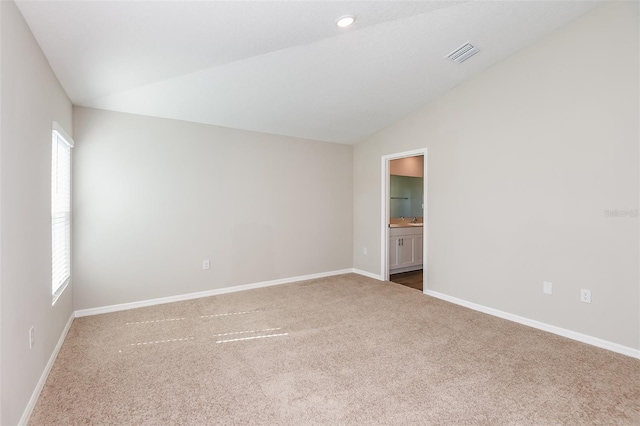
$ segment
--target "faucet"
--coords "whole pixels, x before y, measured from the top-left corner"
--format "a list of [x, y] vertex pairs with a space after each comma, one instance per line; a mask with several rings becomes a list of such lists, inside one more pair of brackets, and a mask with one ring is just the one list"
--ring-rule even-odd
[[410, 222], [413, 223], [417, 223], [418, 221], [417, 222], [417, 217], [414, 217], [412, 221]]

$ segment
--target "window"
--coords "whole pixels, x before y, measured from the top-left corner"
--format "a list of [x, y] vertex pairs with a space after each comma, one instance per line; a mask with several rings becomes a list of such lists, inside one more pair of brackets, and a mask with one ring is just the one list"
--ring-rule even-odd
[[70, 280], [71, 262], [71, 151], [73, 141], [55, 121], [54, 121], [52, 135], [51, 203], [52, 247], [52, 294], [54, 303], [59, 295], [63, 292]]

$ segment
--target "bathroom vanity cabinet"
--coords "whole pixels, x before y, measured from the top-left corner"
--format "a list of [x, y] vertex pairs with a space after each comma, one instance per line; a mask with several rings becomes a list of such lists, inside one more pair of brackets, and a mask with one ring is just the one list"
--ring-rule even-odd
[[390, 273], [396, 273], [422, 269], [423, 265], [423, 227], [397, 227], [389, 229], [389, 267]]

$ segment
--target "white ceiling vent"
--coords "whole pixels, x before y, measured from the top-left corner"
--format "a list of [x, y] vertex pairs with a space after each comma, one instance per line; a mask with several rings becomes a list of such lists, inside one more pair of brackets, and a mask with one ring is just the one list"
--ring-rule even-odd
[[456, 49], [445, 57], [453, 62], [457, 63], [461, 63], [469, 58], [479, 52], [478, 48], [468, 42]]

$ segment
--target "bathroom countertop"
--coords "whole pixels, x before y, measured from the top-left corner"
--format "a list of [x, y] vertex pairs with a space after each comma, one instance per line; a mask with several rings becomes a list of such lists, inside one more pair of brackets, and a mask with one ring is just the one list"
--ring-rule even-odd
[[388, 225], [391, 228], [412, 227], [423, 227], [423, 223], [393, 223]]

